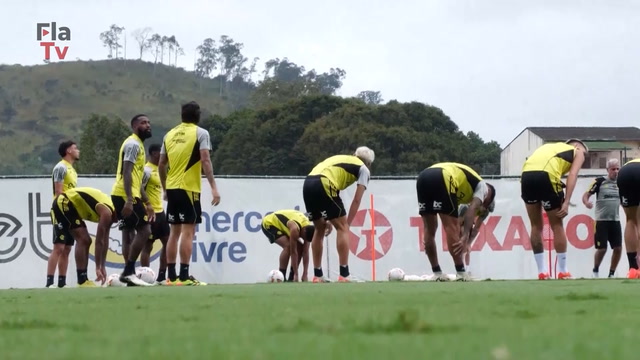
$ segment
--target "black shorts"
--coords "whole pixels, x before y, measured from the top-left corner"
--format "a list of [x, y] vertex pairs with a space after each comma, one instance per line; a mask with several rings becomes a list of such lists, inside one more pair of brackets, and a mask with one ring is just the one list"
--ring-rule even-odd
[[268, 239], [270, 244], [273, 244], [280, 237], [284, 236], [286, 234], [283, 234], [280, 230], [273, 226], [262, 224], [261, 228], [263, 233]]
[[619, 191], [620, 200], [622, 207], [634, 207], [640, 205], [640, 163], [633, 162], [635, 163], [624, 164], [620, 169], [617, 179], [617, 183]]
[[458, 201], [456, 193], [451, 193], [447, 188], [445, 181], [445, 175], [442, 168], [427, 168], [420, 172], [417, 179], [416, 188], [420, 215], [435, 214], [439, 213], [458, 218]]
[[70, 232], [74, 229], [79, 228], [86, 228], [86, 224], [77, 212], [74, 206], [64, 194], [62, 194], [54, 199], [51, 212], [51, 220], [54, 228], [53, 233], [54, 238], [53, 241], [54, 244], [63, 243], [70, 246], [74, 245], [74, 239]]
[[606, 249], [607, 243], [608, 241], [612, 249], [617, 247], [621, 247], [622, 243], [622, 234], [621, 225], [619, 221], [596, 221], [595, 227], [595, 231], [594, 240], [596, 249]]
[[339, 195], [339, 191], [325, 176], [313, 175], [306, 178], [303, 185], [303, 198], [307, 212], [311, 221], [317, 220], [321, 218], [328, 220], [346, 216], [346, 212], [342, 200]]
[[122, 214], [122, 210], [126, 202], [126, 197], [112, 195], [111, 197], [116, 213], [118, 221], [118, 230], [130, 230], [135, 229], [148, 223], [148, 219], [145, 208], [140, 198], [134, 198], [133, 207], [133, 212], [127, 218], [123, 218]]
[[159, 239], [169, 236], [170, 232], [170, 227], [167, 221], [164, 211], [155, 214], [155, 221], [151, 223], [151, 233], [149, 239], [152, 242]]
[[167, 216], [169, 224], [200, 224], [202, 221], [201, 217], [202, 213], [200, 199], [200, 193], [193, 192], [181, 189], [166, 189], [167, 199]]
[[551, 180], [548, 173], [544, 171], [529, 171], [521, 173], [521, 199], [527, 204], [534, 204], [541, 202], [544, 210], [549, 211], [560, 208], [564, 200], [564, 192], [562, 188], [557, 185], [552, 184]]

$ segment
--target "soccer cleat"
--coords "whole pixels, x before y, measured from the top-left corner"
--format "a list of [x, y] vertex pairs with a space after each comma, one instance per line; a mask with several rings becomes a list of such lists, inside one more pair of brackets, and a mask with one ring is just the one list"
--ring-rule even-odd
[[317, 277], [315, 275], [312, 281], [314, 283], [326, 283], [331, 282], [323, 276], [324, 277]]
[[150, 284], [144, 281], [139, 278], [134, 274], [133, 274], [125, 276], [121, 275], [119, 280], [128, 286], [155, 286], [152, 284]]
[[182, 282], [177, 277], [175, 281], [171, 281], [168, 277], [165, 282], [165, 285], [170, 286], [182, 286]]
[[599, 273], [597, 272], [593, 272], [592, 277], [593, 278], [599, 278]]
[[158, 282], [158, 279], [155, 283], [155, 285], [160, 286], [168, 285], [166, 283], [167, 280], [159, 280]]
[[94, 282], [90, 280], [86, 280], [84, 283], [80, 284], [78, 284], [78, 287], [82, 288], [93, 287], [97, 287], [97, 286]]
[[188, 280], [182, 281], [181, 282], [183, 286], [206, 286], [207, 284], [208, 283], [201, 282], [196, 279], [192, 276], [190, 276]]
[[547, 280], [551, 277], [548, 274], [544, 273], [539, 273], [538, 278], [540, 280]]
[[471, 281], [473, 280], [469, 274], [465, 272], [458, 272], [456, 275], [455, 281]]
[[568, 280], [573, 279], [572, 275], [568, 272], [561, 272], [557, 274], [557, 278], [560, 280]]
[[628, 273], [627, 276], [628, 279], [638, 279], [640, 275], [640, 271], [639, 273], [638, 269], [632, 268], [630, 268]]
[[447, 274], [441, 273], [434, 273], [434, 281], [441, 282], [446, 282], [451, 280]]

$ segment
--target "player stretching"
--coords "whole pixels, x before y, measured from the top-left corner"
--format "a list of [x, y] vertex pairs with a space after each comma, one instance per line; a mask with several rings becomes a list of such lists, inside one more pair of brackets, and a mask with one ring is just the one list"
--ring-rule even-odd
[[[200, 106], [193, 101], [182, 106], [181, 115], [182, 123], [170, 130], [164, 137], [159, 164], [159, 171], [162, 187], [166, 193], [168, 221], [170, 225], [170, 234], [167, 246], [167, 256], [168, 274], [167, 285], [183, 285], [187, 286], [204, 285], [189, 274], [189, 267], [192, 251], [192, 243], [195, 233], [196, 224], [201, 223], [201, 173], [204, 172], [210, 186], [213, 206], [220, 204], [220, 198], [215, 181], [210, 156], [210, 137], [208, 131], [198, 126], [201, 113]], [[180, 266], [179, 277], [176, 273], [176, 263], [178, 248], [178, 243], [180, 248]]]
[[[323, 249], [323, 237], [327, 226], [326, 221], [330, 221], [336, 229], [337, 235], [337, 248], [339, 260], [339, 282], [349, 282], [354, 281], [350, 275], [348, 264], [349, 250], [349, 228], [359, 208], [361, 200], [370, 180], [370, 169], [375, 157], [374, 151], [365, 146], [357, 148], [354, 155], [338, 155], [327, 158], [313, 168], [306, 178], [303, 187], [303, 197], [306, 209], [316, 229], [312, 243], [312, 253], [314, 268], [314, 275], [313, 282], [326, 282], [321, 265]], [[358, 184], [348, 214], [338, 193], [354, 183]]]
[[153, 221], [155, 213], [142, 186], [142, 181], [145, 163], [145, 152], [143, 141], [151, 136], [151, 126], [147, 115], [140, 114], [132, 117], [131, 126], [133, 133], [123, 143], [120, 147], [116, 181], [112, 189], [111, 195], [119, 222], [119, 227], [122, 231], [123, 249], [124, 258], [126, 262], [124, 270], [121, 274], [120, 281], [130, 286], [149, 286], [151, 285], [139, 279], [135, 273], [135, 263], [151, 233], [149, 221]]
[[156, 281], [156, 285], [164, 285], [166, 278], [166, 269], [167, 265], [166, 254], [166, 247], [170, 230], [163, 207], [162, 190], [160, 178], [158, 172], [158, 166], [160, 155], [161, 145], [157, 144], [151, 144], [148, 149], [149, 155], [149, 160], [145, 166], [142, 185], [154, 209], [155, 215], [155, 219], [151, 225], [151, 234], [142, 251], [140, 258], [141, 266], [150, 266], [150, 256], [155, 240], [160, 240], [162, 245], [159, 262], [159, 269]]
[[640, 212], [638, 212], [638, 207], [640, 203], [640, 187], [637, 185], [640, 184], [640, 159], [634, 159], [624, 164], [619, 171], [617, 179], [620, 201], [626, 216], [626, 225], [624, 231], [624, 239], [629, 265], [629, 270], [627, 276], [630, 280], [640, 278], [640, 272], [638, 268], [637, 252], [640, 244], [638, 236]]
[[[477, 236], [480, 228], [485, 220], [489, 214], [493, 212], [495, 207], [495, 201], [490, 204], [488, 209], [483, 206], [477, 209], [474, 219], [475, 219], [469, 236], [467, 241], [464, 245], [464, 261], [467, 273], [471, 276], [470, 264], [470, 260], [471, 246], [473, 242]], [[459, 207], [459, 221], [461, 233], [460, 234], [462, 239], [462, 232], [465, 228], [464, 223], [466, 217], [465, 215], [469, 207], [469, 204], [461, 204]]]
[[[423, 220], [424, 230], [424, 242], [425, 250], [433, 271], [436, 281], [449, 281], [448, 275], [442, 273], [438, 260], [435, 237], [438, 224], [438, 213], [446, 235], [448, 248], [457, 272], [456, 281], [466, 281], [471, 279], [465, 271], [463, 256], [464, 246], [468, 244], [476, 212], [483, 207], [489, 209], [495, 198], [495, 188], [482, 179], [474, 170], [465, 165], [457, 163], [437, 163], [423, 170], [418, 176], [416, 186], [420, 214]], [[458, 204], [470, 204], [463, 221], [464, 226], [461, 230], [458, 220]]]
[[[74, 244], [74, 239], [68, 231], [62, 233], [54, 225], [53, 230], [54, 239], [53, 242], [53, 249], [48, 259], [46, 287], [55, 288], [54, 284], [54, 275], [57, 266], [58, 268], [58, 282], [57, 287], [62, 288], [66, 286], [66, 277], [68, 265], [68, 260], [71, 249]], [[65, 191], [77, 187], [77, 174], [73, 166], [74, 162], [78, 160], [80, 152], [73, 141], [65, 141], [59, 145], [58, 152], [62, 159], [54, 168], [52, 174], [54, 198]]]
[[[521, 197], [526, 205], [527, 214], [531, 223], [531, 233], [530, 237], [531, 245], [538, 270], [538, 279], [542, 280], [549, 279], [546, 269], [542, 239], [543, 224], [542, 210], [546, 211], [554, 238], [554, 246], [557, 256], [559, 272], [558, 279], [571, 279], [571, 275], [567, 268], [566, 260], [567, 242], [566, 235], [563, 225], [563, 218], [567, 216], [571, 197], [574, 191], [579, 171], [589, 150], [581, 140], [571, 139], [564, 142], [544, 144], [533, 152], [524, 163], [521, 178]], [[560, 179], [567, 173], [566, 196], [563, 191], [564, 185]]]
[[583, 195], [582, 200], [584, 205], [589, 209], [593, 209], [593, 203], [588, 200], [594, 194], [596, 194], [595, 225], [595, 232], [594, 239], [596, 251], [594, 257], [593, 277], [599, 277], [599, 268], [607, 250], [607, 241], [613, 250], [610, 267], [609, 278], [613, 277], [621, 256], [622, 234], [621, 226], [619, 216], [620, 200], [617, 182], [617, 178], [620, 167], [619, 159], [612, 158], [607, 161], [607, 177], [599, 177], [594, 180], [589, 188]]
[[312, 240], [315, 228], [310, 222], [307, 216], [299, 211], [295, 210], [279, 210], [264, 217], [262, 221], [261, 227], [264, 234], [268, 239], [270, 244], [276, 244], [283, 248], [279, 257], [279, 271], [286, 277], [286, 269], [291, 257], [291, 268], [288, 281], [298, 282], [299, 278], [298, 270], [300, 261], [304, 261], [301, 281], [307, 281], [308, 275], [307, 276], [309, 257], [309, 245]]
[[89, 250], [92, 240], [88, 232], [84, 220], [98, 223], [96, 235], [95, 255], [96, 273], [96, 280], [103, 284], [106, 280], [106, 273], [105, 264], [108, 247], [108, 242], [111, 225], [117, 221], [114, 211], [114, 207], [110, 197], [97, 189], [85, 187], [80, 187], [67, 190], [54, 198], [51, 211], [53, 224], [59, 230], [58, 234], [70, 233], [76, 241], [75, 257], [77, 272], [77, 282], [79, 287], [96, 287], [95, 283], [88, 279], [87, 272], [89, 257]]

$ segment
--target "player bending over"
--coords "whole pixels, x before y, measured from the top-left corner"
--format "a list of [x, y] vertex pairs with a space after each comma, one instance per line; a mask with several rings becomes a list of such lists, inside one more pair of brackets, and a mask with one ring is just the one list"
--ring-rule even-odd
[[[493, 201], [486, 209], [483, 205], [476, 211], [474, 223], [469, 236], [467, 242], [464, 246], [463, 253], [464, 251], [464, 260], [467, 273], [471, 276], [470, 264], [470, 260], [471, 246], [473, 242], [477, 236], [480, 228], [485, 220], [489, 214], [493, 212], [495, 208], [495, 201]], [[460, 236], [462, 238], [464, 227], [465, 215], [469, 207], [469, 204], [463, 204], [459, 206], [459, 219], [458, 217], [461, 232]]]
[[[469, 240], [476, 213], [482, 207], [489, 208], [495, 198], [495, 188], [482, 179], [474, 170], [465, 165], [457, 163], [437, 163], [419, 173], [416, 185], [417, 195], [419, 206], [419, 213], [423, 219], [425, 251], [431, 265], [436, 281], [449, 281], [448, 275], [442, 273], [438, 260], [435, 238], [438, 222], [438, 214], [445, 230], [449, 252], [452, 257], [457, 272], [456, 281], [466, 281], [471, 279], [465, 271], [463, 259], [463, 250]], [[458, 204], [470, 204], [464, 216], [462, 230], [458, 219]]]
[[[375, 157], [374, 151], [365, 146], [357, 148], [354, 155], [338, 155], [327, 158], [313, 168], [306, 178], [303, 187], [303, 197], [307, 212], [316, 229], [312, 243], [312, 252], [314, 268], [314, 275], [313, 282], [327, 282], [322, 270], [323, 236], [327, 227], [326, 221], [331, 222], [337, 231], [337, 246], [340, 274], [338, 278], [339, 282], [352, 282], [348, 266], [349, 248], [349, 228], [359, 208], [361, 200], [370, 178], [370, 168]], [[339, 193], [354, 183], [358, 184], [348, 214], [346, 212]]]
[[[309, 246], [313, 238], [315, 228], [306, 215], [299, 211], [295, 210], [279, 210], [264, 217], [262, 221], [262, 230], [264, 234], [268, 239], [270, 244], [278, 244], [282, 249], [279, 259], [279, 270], [286, 279], [286, 270], [288, 262], [291, 257], [291, 267], [288, 281], [292, 281], [297, 282], [299, 279], [304, 282], [308, 281]], [[302, 275], [300, 278], [298, 269], [301, 261], [304, 262]]]
[[149, 267], [151, 252], [154, 244], [156, 240], [160, 240], [162, 247], [160, 254], [158, 276], [157, 274], [156, 285], [164, 285], [166, 280], [166, 270], [167, 266], [166, 253], [166, 247], [170, 231], [169, 225], [167, 221], [163, 206], [162, 192], [162, 188], [158, 170], [158, 166], [160, 155], [161, 145], [157, 144], [151, 144], [148, 149], [149, 155], [149, 159], [145, 167], [143, 177], [143, 187], [146, 192], [150, 202], [154, 208], [155, 218], [151, 225], [151, 234], [142, 251], [140, 258], [141, 266]]
[[[571, 139], [563, 142], [544, 144], [533, 152], [527, 159], [523, 166], [521, 177], [521, 198], [525, 202], [527, 212], [531, 225], [530, 242], [538, 269], [538, 279], [542, 280], [549, 279], [546, 269], [542, 236], [543, 227], [542, 210], [546, 211], [554, 238], [554, 247], [557, 255], [558, 267], [558, 279], [572, 279], [571, 275], [567, 268], [566, 254], [567, 248], [567, 242], [565, 230], [563, 224], [563, 218], [567, 216], [571, 197], [575, 188], [578, 174], [588, 152], [586, 145], [581, 140]], [[563, 191], [564, 185], [560, 179], [567, 173], [566, 197]]]
[[73, 189], [68, 189], [63, 193], [56, 196], [53, 202], [51, 212], [52, 222], [57, 229], [59, 234], [70, 233], [76, 241], [75, 250], [75, 259], [77, 271], [77, 281], [79, 287], [96, 287], [95, 283], [88, 279], [87, 272], [89, 257], [89, 250], [92, 240], [88, 232], [85, 221], [98, 223], [96, 235], [95, 255], [96, 273], [96, 280], [104, 284], [107, 278], [105, 266], [110, 228], [117, 220], [111, 198], [99, 190], [87, 187], [80, 187]]

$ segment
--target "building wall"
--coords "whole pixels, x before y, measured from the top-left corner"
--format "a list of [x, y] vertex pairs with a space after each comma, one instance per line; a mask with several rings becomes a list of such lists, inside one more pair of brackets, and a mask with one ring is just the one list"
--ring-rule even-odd
[[511, 142], [501, 153], [501, 168], [500, 175], [520, 175], [524, 163], [529, 155], [536, 149], [543, 144], [543, 140], [538, 136], [527, 129], [525, 129], [522, 133]]

